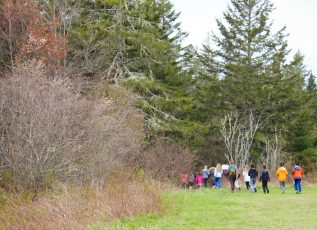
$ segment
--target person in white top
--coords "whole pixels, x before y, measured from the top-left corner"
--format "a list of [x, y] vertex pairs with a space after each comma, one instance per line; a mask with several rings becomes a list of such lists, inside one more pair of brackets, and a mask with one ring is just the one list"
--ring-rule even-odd
[[221, 164], [218, 163], [215, 169], [214, 174], [215, 178], [216, 186], [217, 189], [221, 189], [222, 180], [222, 176], [223, 172]]
[[246, 189], [249, 190], [250, 188], [250, 176], [248, 174], [250, 167], [247, 165], [246, 165], [243, 172], [243, 175], [246, 186]]

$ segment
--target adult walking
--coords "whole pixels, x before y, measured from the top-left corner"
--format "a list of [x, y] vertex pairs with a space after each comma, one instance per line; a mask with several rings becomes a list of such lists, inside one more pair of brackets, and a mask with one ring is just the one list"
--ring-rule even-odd
[[205, 189], [207, 187], [207, 183], [209, 175], [210, 174], [208, 169], [206, 165], [202, 171], [203, 181]]
[[303, 177], [303, 170], [299, 165], [298, 163], [295, 163], [295, 165], [292, 169], [292, 174], [294, 181], [294, 186], [296, 193], [297, 194], [301, 194], [302, 189], [301, 185]]
[[280, 186], [281, 189], [283, 194], [285, 193], [285, 185], [286, 179], [288, 175], [288, 171], [287, 170], [284, 166], [284, 163], [280, 163], [280, 166], [277, 171], [276, 174], [278, 177], [279, 182]]
[[251, 164], [251, 168], [248, 173], [248, 174], [250, 177], [250, 183], [252, 192], [257, 192], [256, 185], [256, 178], [258, 175], [258, 173], [256, 169], [254, 164]]
[[216, 166], [214, 173], [216, 186], [217, 189], [221, 189], [222, 185], [222, 178], [223, 172], [221, 164], [218, 163]]
[[235, 187], [235, 183], [237, 175], [237, 168], [234, 163], [235, 162], [229, 162], [228, 172], [228, 176], [230, 183], [231, 187], [231, 191], [233, 194]]

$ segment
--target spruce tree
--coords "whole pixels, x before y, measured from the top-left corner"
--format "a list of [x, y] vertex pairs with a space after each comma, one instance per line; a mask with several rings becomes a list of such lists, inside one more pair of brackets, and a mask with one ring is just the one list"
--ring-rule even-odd
[[218, 19], [217, 22], [220, 35], [213, 34], [213, 40], [218, 48], [214, 51], [218, 58], [219, 66], [225, 77], [238, 77], [241, 75], [240, 77], [255, 77], [265, 73], [270, 66], [275, 62], [279, 61], [279, 63], [283, 62], [288, 51], [284, 33], [285, 31], [285, 27], [276, 33], [272, 34], [272, 24], [269, 17], [273, 10], [273, 4], [268, 0], [231, 0], [231, 5], [223, 15], [225, 23]]
[[[296, 54], [293, 60], [288, 64], [287, 57], [290, 51], [286, 40], [285, 27], [274, 33], [272, 29], [272, 23], [270, 19], [270, 15], [274, 9], [272, 2], [268, 0], [231, 0], [231, 4], [223, 15], [223, 21], [218, 19], [217, 21], [219, 33], [213, 33], [210, 40], [205, 43], [201, 56], [205, 67], [214, 70], [218, 73], [219, 87], [220, 91], [214, 91], [210, 101], [206, 100], [205, 107], [212, 108], [216, 103], [221, 104], [222, 114], [220, 112], [219, 116], [223, 116], [230, 111], [238, 110], [242, 116], [252, 110], [257, 114], [261, 114], [264, 122], [255, 141], [255, 146], [259, 147], [263, 144], [260, 137], [263, 135], [272, 134], [276, 127], [281, 131], [286, 139], [291, 130], [290, 123], [295, 123], [296, 117], [300, 115], [299, 111], [303, 109], [307, 108], [307, 99], [304, 91], [306, 72], [303, 62], [303, 57], [300, 53]], [[215, 117], [210, 117], [208, 121], [216, 121]], [[210, 78], [214, 77], [214, 74], [208, 73]], [[214, 96], [221, 95], [218, 100]], [[205, 57], [214, 57], [210, 60]], [[210, 45], [213, 41], [214, 46]], [[211, 68], [207, 66], [211, 64]]]
[[212, 40], [215, 45], [214, 50], [204, 50], [203, 54], [213, 54], [215, 57], [215, 66], [218, 70], [225, 86], [223, 94], [227, 96], [225, 99], [230, 105], [231, 109], [246, 110], [252, 109], [260, 111], [264, 109], [268, 94], [267, 90], [271, 87], [272, 78], [280, 78], [283, 67], [286, 63], [286, 57], [289, 51], [287, 45], [285, 31], [285, 27], [280, 30], [276, 33], [272, 33], [272, 23], [269, 17], [273, 10], [273, 5], [271, 1], [263, 0], [231, 0], [231, 4], [223, 15], [224, 22], [218, 19], [217, 22], [220, 34], [213, 33]]
[[140, 76], [162, 78], [169, 71], [174, 68], [180, 47], [180, 40], [185, 34], [180, 31], [180, 25], [175, 22], [177, 15], [173, 9], [172, 4], [164, 0], [159, 1], [151, 0], [142, 1], [140, 0], [115, 0], [111, 1], [85, 1], [82, 6], [82, 10], [77, 19], [73, 21], [72, 26], [68, 31], [70, 42], [70, 58], [75, 65], [83, 72], [87, 75], [94, 76], [100, 79], [108, 78], [113, 79], [117, 82], [121, 79], [132, 76]]

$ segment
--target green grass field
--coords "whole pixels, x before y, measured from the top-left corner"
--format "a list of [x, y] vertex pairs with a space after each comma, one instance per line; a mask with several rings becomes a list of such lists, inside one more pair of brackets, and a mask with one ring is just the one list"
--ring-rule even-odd
[[270, 185], [270, 194], [263, 194], [262, 190], [258, 185], [258, 192], [254, 193], [248, 192], [243, 189], [232, 194], [229, 189], [215, 190], [210, 188], [199, 190], [182, 190], [169, 193], [164, 196], [166, 210], [161, 213], [137, 217], [132, 219], [122, 220], [115, 222], [110, 225], [105, 226], [105, 229], [200, 229], [317, 229], [317, 186], [303, 186], [303, 194], [295, 194], [293, 187], [288, 186], [285, 194], [282, 194], [278, 187]]

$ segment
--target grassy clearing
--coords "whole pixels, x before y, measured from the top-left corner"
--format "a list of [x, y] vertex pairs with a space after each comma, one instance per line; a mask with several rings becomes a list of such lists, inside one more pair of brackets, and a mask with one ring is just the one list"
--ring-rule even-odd
[[103, 229], [316, 229], [317, 225], [317, 185], [309, 186], [307, 185], [303, 187], [303, 194], [297, 195], [292, 187], [288, 186], [285, 194], [282, 194], [277, 186], [270, 185], [271, 194], [263, 194], [262, 189], [256, 193], [248, 192], [242, 189], [240, 192], [232, 193], [227, 189], [219, 190], [221, 191], [211, 189], [179, 191], [172, 192], [165, 195], [166, 211], [162, 213], [140, 216], [133, 219], [128, 219], [115, 222], [110, 225], [105, 225]]

